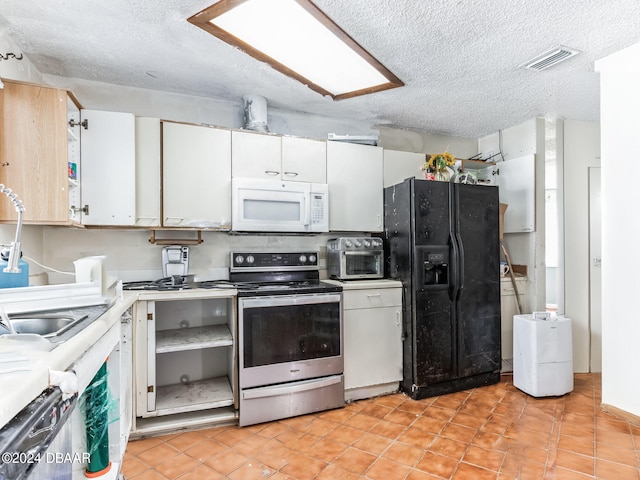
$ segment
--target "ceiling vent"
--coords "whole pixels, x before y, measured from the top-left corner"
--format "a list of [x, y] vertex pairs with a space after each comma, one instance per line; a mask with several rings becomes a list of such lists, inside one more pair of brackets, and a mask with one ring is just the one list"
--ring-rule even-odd
[[540, 55], [524, 64], [524, 68], [540, 71], [551, 67], [576, 55], [581, 52], [564, 46], [559, 46]]

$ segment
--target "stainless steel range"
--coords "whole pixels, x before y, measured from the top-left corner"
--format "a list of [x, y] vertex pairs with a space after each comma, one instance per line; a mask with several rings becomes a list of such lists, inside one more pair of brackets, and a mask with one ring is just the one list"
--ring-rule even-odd
[[342, 296], [341, 287], [319, 281], [318, 252], [235, 252], [231, 254], [230, 281], [238, 287], [239, 374], [240, 399], [239, 424], [243, 426], [340, 407], [344, 405]]

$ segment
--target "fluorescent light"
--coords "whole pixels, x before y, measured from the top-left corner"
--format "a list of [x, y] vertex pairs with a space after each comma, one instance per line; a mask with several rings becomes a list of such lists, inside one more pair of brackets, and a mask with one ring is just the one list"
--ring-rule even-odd
[[343, 99], [405, 85], [399, 79], [358, 44], [312, 3], [307, 0], [222, 0], [187, 20], [224, 41], [239, 48], [260, 61], [264, 61], [277, 70], [300, 81], [313, 90], [336, 99]]

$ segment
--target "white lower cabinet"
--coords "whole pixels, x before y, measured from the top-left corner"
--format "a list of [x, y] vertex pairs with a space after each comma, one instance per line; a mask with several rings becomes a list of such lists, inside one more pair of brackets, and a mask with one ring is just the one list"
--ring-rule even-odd
[[[512, 371], [513, 349], [513, 323], [514, 315], [518, 314], [518, 307], [516, 299], [516, 294], [511, 280], [509, 276], [501, 278], [501, 345], [503, 366], [503, 370], [508, 371]], [[522, 313], [526, 313], [526, 277], [516, 277], [516, 284], [521, 305], [523, 309]]]
[[135, 341], [136, 379], [136, 426], [134, 432], [140, 435], [207, 424], [234, 421], [237, 417], [237, 379], [235, 333], [236, 317], [234, 296], [221, 296], [194, 298], [191, 292], [186, 299], [175, 298], [140, 301], [136, 304], [136, 337]]
[[344, 357], [345, 401], [351, 401], [396, 392], [402, 376], [402, 287], [400, 282], [387, 280], [372, 280], [368, 281], [343, 282]]

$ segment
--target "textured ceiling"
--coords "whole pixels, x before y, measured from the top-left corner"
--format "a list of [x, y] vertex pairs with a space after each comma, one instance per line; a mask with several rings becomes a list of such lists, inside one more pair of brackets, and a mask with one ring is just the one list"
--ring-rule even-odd
[[[188, 23], [187, 18], [215, 2], [211, 0], [0, 0], [0, 26], [42, 73], [236, 101], [248, 93], [266, 97], [269, 106], [333, 117], [357, 119], [384, 126], [477, 138], [540, 115], [551, 114], [571, 119], [599, 121], [599, 78], [593, 67], [593, 61], [640, 41], [640, 0], [427, 0], [314, 0], [315, 4], [405, 83], [404, 87], [337, 102], [318, 94]], [[521, 64], [559, 44], [582, 51], [579, 55], [545, 71], [536, 72], [520, 68]]]

